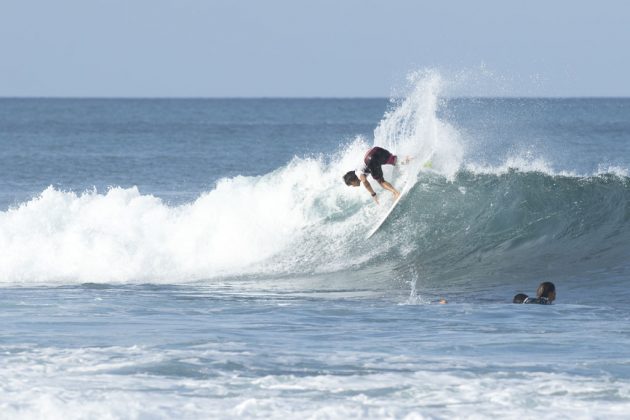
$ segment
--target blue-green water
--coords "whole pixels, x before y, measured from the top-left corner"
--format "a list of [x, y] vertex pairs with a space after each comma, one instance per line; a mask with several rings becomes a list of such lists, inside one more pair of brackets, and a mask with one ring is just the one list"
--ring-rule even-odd
[[[630, 337], [628, 299], [630, 124], [630, 99], [444, 99], [434, 81], [424, 80], [402, 99], [289, 99], [190, 100], [0, 99], [0, 373], [0, 418], [347, 418], [462, 417], [623, 418], [630, 408]], [[379, 233], [367, 241], [365, 235], [392, 200], [374, 184], [382, 203], [377, 207], [362, 188], [347, 188], [340, 179], [373, 143], [415, 158], [409, 166], [384, 173], [399, 188], [408, 179], [412, 189]], [[559, 296], [552, 306], [510, 304], [515, 292], [533, 294], [540, 281], [554, 281]]]

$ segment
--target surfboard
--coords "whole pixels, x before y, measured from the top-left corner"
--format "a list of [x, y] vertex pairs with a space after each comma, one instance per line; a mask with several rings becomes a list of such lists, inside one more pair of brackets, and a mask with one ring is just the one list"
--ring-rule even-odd
[[[386, 214], [381, 217], [376, 225], [370, 230], [366, 236], [366, 240], [367, 239], [371, 238], [382, 226], [399, 203], [407, 194], [412, 188], [415, 184], [417, 180], [416, 175], [418, 171], [417, 170], [413, 171], [412, 169], [411, 173], [414, 174], [412, 180], [410, 177], [410, 173], [403, 174], [402, 179], [406, 179], [406, 181], [402, 188], [400, 196], [396, 199], [389, 209]], [[431, 159], [433, 156], [432, 152], [428, 159], [426, 159], [422, 165], [422, 168], [429, 170], [433, 167]]]
[[404, 186], [398, 198], [394, 202], [389, 209], [386, 214], [381, 217], [381, 218], [372, 230], [370, 230], [366, 236], [366, 239], [368, 239], [374, 235], [381, 227], [393, 211], [397, 206], [398, 204], [405, 196], [411, 188], [412, 185], [410, 186], [411, 183], [408, 181]]

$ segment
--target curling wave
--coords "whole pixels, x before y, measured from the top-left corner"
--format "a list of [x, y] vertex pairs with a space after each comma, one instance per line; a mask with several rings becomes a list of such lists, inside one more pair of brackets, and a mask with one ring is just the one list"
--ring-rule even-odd
[[623, 168], [585, 176], [552, 172], [543, 162], [528, 163], [511, 160], [500, 168], [488, 168], [465, 161], [465, 143], [456, 128], [437, 117], [444, 83], [436, 72], [412, 74], [410, 94], [394, 102], [374, 132], [374, 144], [414, 158], [410, 164], [399, 170], [384, 166], [386, 178], [398, 185], [408, 182], [412, 190], [373, 239], [367, 242], [364, 235], [392, 201], [385, 195], [380, 206], [375, 206], [362, 189], [348, 189], [341, 181], [341, 175], [359, 161], [370, 144], [360, 136], [331, 155], [318, 158], [297, 158], [265, 176], [225, 178], [188, 205], [170, 206], [157, 197], [142, 194], [137, 188], [112, 188], [105, 192], [91, 191], [79, 193], [48, 188], [36, 198], [0, 213], [0, 284], [109, 282], [165, 282], [212, 281], [217, 278], [247, 275], [278, 276], [339, 272], [350, 278], [376, 272], [386, 278], [411, 270], [424, 280], [454, 281], [507, 275], [518, 272], [587, 270], [624, 265], [629, 251], [628, 176]]

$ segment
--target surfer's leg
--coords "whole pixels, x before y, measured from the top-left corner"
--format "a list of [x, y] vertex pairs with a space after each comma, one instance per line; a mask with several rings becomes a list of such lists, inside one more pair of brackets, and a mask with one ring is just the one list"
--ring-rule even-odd
[[385, 181], [381, 165], [372, 165], [370, 169], [372, 176], [381, 186], [383, 188], [393, 193], [395, 200], [400, 194], [389, 182]]
[[384, 176], [383, 171], [381, 167], [381, 165], [375, 164], [374, 164], [369, 167], [372, 177], [380, 184], [383, 180], [384, 182]]
[[394, 195], [394, 199], [397, 199], [400, 195], [400, 193], [388, 182], [383, 179], [382, 178], [379, 182], [379, 183], [381, 186], [383, 188], [389, 191]]

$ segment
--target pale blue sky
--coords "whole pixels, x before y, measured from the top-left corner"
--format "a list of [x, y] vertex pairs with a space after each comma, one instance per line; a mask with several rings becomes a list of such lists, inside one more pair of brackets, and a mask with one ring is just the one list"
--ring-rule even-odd
[[[630, 96], [630, 3], [620, 0], [580, 1], [558, 0], [501, 1], [487, 0], [465, 1], [351, 0], [0, 0], [0, 96], [211, 97], [305, 96], [329, 97], [389, 96], [410, 71], [430, 67], [439, 69], [447, 76], [461, 72], [472, 74], [459, 93], [476, 95], [539, 96]], [[480, 72], [481, 65], [492, 74]]]

